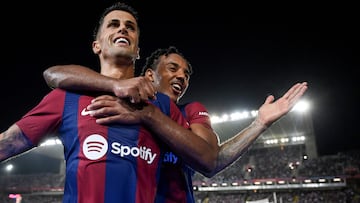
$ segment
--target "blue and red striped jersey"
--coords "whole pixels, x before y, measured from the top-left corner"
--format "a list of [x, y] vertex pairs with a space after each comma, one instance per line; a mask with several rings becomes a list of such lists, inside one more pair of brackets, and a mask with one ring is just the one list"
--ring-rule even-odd
[[[195, 172], [192, 168], [184, 163], [180, 157], [175, 154], [171, 149], [167, 149], [165, 153], [164, 159], [161, 168], [160, 180], [157, 194], [155, 203], [195, 203], [193, 192], [192, 178]], [[181, 105], [178, 105], [181, 111], [190, 125], [195, 123], [199, 123], [210, 129], [212, 129], [209, 116], [206, 108], [201, 103], [197, 102], [192, 102]]]
[[[60, 138], [63, 144], [66, 163], [66, 176], [63, 203], [116, 203], [120, 202], [135, 203], [154, 202], [160, 171], [160, 165], [162, 161], [162, 144], [143, 126], [139, 124], [124, 124], [102, 125], [97, 124], [94, 117], [90, 116], [86, 108], [94, 97], [67, 91], [56, 89], [45, 96], [41, 102], [24, 116], [16, 123], [35, 146], [47, 136], [55, 134]], [[151, 103], [158, 107], [166, 114], [184, 127], [188, 126], [177, 106], [165, 95], [158, 93], [157, 99]]]

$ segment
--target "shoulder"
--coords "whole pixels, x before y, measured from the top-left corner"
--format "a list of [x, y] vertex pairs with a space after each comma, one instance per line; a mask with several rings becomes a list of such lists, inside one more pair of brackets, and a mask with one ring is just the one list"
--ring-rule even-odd
[[49, 97], [58, 96], [65, 95], [66, 93], [66, 91], [62, 89], [58, 88], [52, 90], [44, 97], [48, 97], [51, 96]]
[[193, 102], [189, 102], [179, 105], [179, 107], [183, 114], [191, 125], [192, 124], [198, 123], [203, 125], [210, 129], [211, 129], [211, 124], [210, 117], [208, 111], [205, 106], [205, 105], [200, 102], [194, 101]]
[[170, 114], [170, 112], [172, 112], [174, 108], [174, 105], [177, 108], [176, 104], [166, 95], [162, 93], [158, 93], [156, 94], [156, 98], [155, 100], [151, 100], [150, 103], [159, 108], [161, 111], [169, 116]]
[[208, 112], [206, 107], [205, 106], [205, 105], [200, 102], [196, 101], [191, 101], [193, 102], [182, 103], [184, 104], [178, 104], [178, 106], [181, 110], [186, 111], [199, 111]]
[[159, 92], [156, 94], [157, 100], [161, 101], [164, 100], [170, 100], [170, 97], [165, 94]]

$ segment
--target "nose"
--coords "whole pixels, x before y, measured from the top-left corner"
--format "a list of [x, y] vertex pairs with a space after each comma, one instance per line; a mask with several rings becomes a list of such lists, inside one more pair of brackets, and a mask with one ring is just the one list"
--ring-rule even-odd
[[122, 24], [122, 25], [119, 26], [118, 34], [119, 33], [124, 33], [122, 34], [127, 33], [127, 31], [126, 26]]
[[183, 85], [185, 82], [185, 77], [179, 76], [177, 76], [177, 80], [181, 82]]
[[179, 71], [176, 76], [176, 78], [182, 82], [183, 84], [186, 80], [186, 76], [184, 72], [180, 71]]
[[183, 78], [186, 78], [188, 73], [187, 68], [181, 67], [183, 68], [179, 68], [178, 71], [177, 70], [179, 76]]

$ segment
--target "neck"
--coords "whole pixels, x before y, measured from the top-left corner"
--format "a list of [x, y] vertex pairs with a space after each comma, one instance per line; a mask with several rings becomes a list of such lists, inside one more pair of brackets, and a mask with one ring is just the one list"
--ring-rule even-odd
[[126, 79], [133, 78], [135, 75], [135, 61], [131, 60], [132, 61], [126, 60], [128, 61], [112, 61], [106, 60], [108, 61], [102, 60], [101, 61], [101, 74], [110, 77], [120, 79]]

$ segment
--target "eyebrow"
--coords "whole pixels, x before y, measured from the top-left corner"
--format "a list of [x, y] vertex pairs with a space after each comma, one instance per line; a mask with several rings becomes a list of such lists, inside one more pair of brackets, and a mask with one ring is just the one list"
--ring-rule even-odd
[[110, 22], [108, 23], [119, 22], [121, 21], [117, 19], [112, 19], [108, 21]]
[[[171, 64], [177, 67], [181, 67], [180, 66], [178, 63], [174, 62], [170, 62], [167, 64]], [[187, 65], [186, 71], [185, 72], [190, 75], [191, 73], [190, 69]]]
[[[112, 19], [110, 20], [109, 20], [108, 24], [115, 23], [120, 23], [120, 20], [118, 19]], [[135, 27], [136, 27], [136, 23], [134, 23], [134, 22], [130, 20], [126, 20], [125, 23], [126, 24], [130, 24], [134, 26]]]

